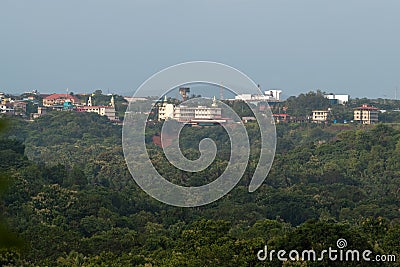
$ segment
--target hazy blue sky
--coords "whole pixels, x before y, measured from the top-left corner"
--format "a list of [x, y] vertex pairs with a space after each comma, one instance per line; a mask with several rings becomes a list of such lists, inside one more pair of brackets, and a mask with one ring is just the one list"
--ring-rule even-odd
[[111, 92], [127, 94], [134, 91], [149, 76], [168, 66], [182, 62], [196, 60], [206, 60], [222, 62], [237, 68], [247, 74], [264, 89], [281, 88], [286, 96], [317, 89], [338, 93], [348, 93], [354, 97], [394, 97], [396, 86], [400, 86], [400, 0], [277, 0], [273, 1], [231, 0], [205, 0], [199, 1], [179, 0], [108, 0], [0, 0], [0, 90], [13, 93], [37, 88], [41, 92], [63, 92], [67, 87], [74, 92], [90, 92], [98, 88]]

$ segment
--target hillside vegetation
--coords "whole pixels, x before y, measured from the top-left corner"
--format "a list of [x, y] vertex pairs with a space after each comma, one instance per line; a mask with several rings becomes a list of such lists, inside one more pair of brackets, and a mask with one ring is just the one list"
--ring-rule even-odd
[[[15, 119], [0, 141], [0, 172], [9, 179], [8, 191], [3, 192], [0, 207], [4, 221], [24, 242], [24, 247], [4, 246], [0, 253], [0, 265], [31, 266], [282, 266], [280, 261], [259, 262], [255, 254], [267, 244], [270, 250], [313, 249], [319, 251], [335, 246], [339, 238], [346, 239], [350, 248], [361, 250], [369, 249], [375, 254], [395, 254], [399, 260], [400, 220], [400, 131], [394, 126], [383, 124], [366, 127], [351, 125], [277, 124], [277, 152], [273, 166], [264, 184], [255, 193], [249, 193], [247, 187], [257, 163], [257, 145], [259, 141], [256, 124], [247, 124], [252, 146], [252, 156], [245, 174], [237, 187], [217, 202], [198, 208], [177, 208], [160, 203], [146, 194], [135, 184], [126, 167], [121, 146], [121, 128], [94, 114], [65, 112], [54, 112], [33, 122]], [[214, 137], [220, 150], [215, 162], [201, 174], [192, 174], [175, 170], [164, 158], [161, 148], [151, 143], [151, 137], [159, 131], [159, 126], [153, 125], [147, 129], [148, 150], [157, 169], [172, 181], [186, 185], [200, 185], [216, 178], [223, 171], [229, 159], [229, 141], [223, 128], [184, 128], [181, 139], [183, 153], [194, 158], [199, 154], [187, 145], [209, 136]], [[303, 262], [303, 266], [364, 266], [359, 262]]]

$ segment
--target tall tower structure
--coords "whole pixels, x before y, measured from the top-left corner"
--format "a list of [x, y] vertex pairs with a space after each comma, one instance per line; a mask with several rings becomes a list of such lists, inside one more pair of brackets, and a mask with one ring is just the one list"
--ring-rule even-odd
[[218, 107], [217, 101], [215, 95], [213, 98], [212, 107], [216, 108], [217, 107]]
[[87, 102], [87, 106], [93, 106], [92, 98], [90, 95]]
[[223, 95], [224, 91], [223, 93], [224, 89], [222, 81], [219, 87], [220, 93], [220, 101], [224, 100], [223, 99]]
[[181, 87], [180, 89], [179, 87], [179, 92], [181, 95], [183, 99], [183, 101], [186, 101], [188, 96], [189, 91], [190, 93], [190, 88], [188, 87]]
[[113, 94], [110, 101], [110, 103], [111, 107], [115, 107], [115, 102]]

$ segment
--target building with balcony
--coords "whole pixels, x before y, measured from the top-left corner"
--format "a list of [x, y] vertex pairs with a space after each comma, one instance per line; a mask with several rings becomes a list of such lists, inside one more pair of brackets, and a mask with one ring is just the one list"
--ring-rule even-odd
[[330, 112], [330, 110], [313, 110], [312, 113], [312, 121], [315, 122], [319, 123], [323, 123], [328, 121], [328, 117]]
[[359, 123], [366, 124], [373, 124], [378, 122], [379, 121], [378, 116], [378, 108], [365, 104], [363, 104], [363, 105], [354, 109], [354, 121]]
[[217, 106], [215, 96], [213, 99], [213, 103], [211, 107], [203, 106], [191, 107], [183, 105], [176, 106], [172, 104], [166, 102], [166, 98], [163, 102], [158, 108], [158, 120], [166, 120], [171, 119], [176, 120], [180, 122], [187, 122], [197, 120], [218, 120], [218, 123], [222, 118], [222, 109]]

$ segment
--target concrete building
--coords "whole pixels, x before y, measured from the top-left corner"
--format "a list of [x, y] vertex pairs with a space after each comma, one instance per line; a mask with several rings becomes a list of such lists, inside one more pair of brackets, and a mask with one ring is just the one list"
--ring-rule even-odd
[[15, 115], [25, 115], [27, 110], [27, 103], [22, 101], [16, 101], [18, 102], [14, 102], [13, 106], [15, 111]]
[[21, 116], [25, 116], [26, 115], [28, 102], [35, 104], [37, 104], [37, 101], [36, 103], [32, 101], [25, 100], [15, 99], [15, 97], [6, 97], [3, 92], [0, 95], [0, 113], [11, 115]]
[[172, 114], [168, 118], [183, 122], [188, 121], [189, 121], [195, 118], [195, 111], [196, 107], [190, 107], [182, 105], [175, 107], [174, 105]]
[[3, 114], [10, 115], [14, 115], [14, 111], [15, 112], [13, 107], [11, 103], [8, 102], [4, 104], [0, 104], [0, 113]]
[[147, 98], [143, 97], [134, 97], [124, 96], [123, 98], [128, 102], [144, 101], [148, 100]]
[[247, 117], [242, 117], [242, 122], [247, 123], [254, 121], [258, 121], [257, 120], [255, 117], [251, 116], [245, 116]]
[[354, 121], [364, 124], [373, 124], [378, 122], [378, 108], [365, 104], [364, 104], [360, 107], [358, 107], [354, 109]]
[[4, 95], [1, 99], [1, 104], [6, 105], [6, 104], [11, 102], [14, 100], [10, 97], [6, 97]]
[[282, 113], [284, 114], [273, 114], [273, 117], [276, 123], [286, 122], [290, 122], [290, 115], [286, 114]]
[[114, 107], [108, 106], [84, 106], [80, 107], [76, 107], [78, 108], [76, 110], [79, 112], [91, 112], [96, 113], [102, 116], [106, 116], [109, 120], [118, 120], [118, 117], [116, 116], [116, 112]]
[[99, 114], [101, 116], [106, 116], [109, 120], [114, 121], [119, 121], [115, 108], [114, 99], [113, 95], [110, 101], [110, 105], [108, 106], [94, 106], [93, 103], [91, 96], [89, 96], [86, 106], [77, 107], [76, 110], [79, 112], [91, 112]]
[[47, 112], [47, 108], [45, 107], [38, 107], [38, 112], [36, 113], [32, 113], [31, 115], [31, 119], [35, 119], [40, 117], [46, 114]]
[[79, 100], [76, 96], [68, 94], [52, 94], [43, 98], [43, 106], [48, 107], [64, 105], [64, 102], [68, 101], [75, 105], [79, 103]]
[[349, 97], [351, 96], [344, 94], [329, 94], [324, 96], [328, 99], [329, 99], [331, 104], [339, 104], [343, 105], [347, 103], [349, 101]]
[[264, 95], [268, 97], [269, 97], [270, 100], [275, 100], [279, 101], [281, 100], [281, 96], [282, 90], [268, 90], [264, 92]]
[[312, 120], [313, 122], [317, 122], [321, 123], [326, 122], [328, 121], [328, 117], [330, 112], [330, 110], [313, 110], [312, 113]]
[[203, 106], [191, 107], [183, 105], [178, 106], [174, 106], [174, 105], [166, 102], [165, 98], [163, 102], [158, 108], [158, 120], [166, 120], [171, 119], [176, 120], [180, 122], [186, 122], [196, 120], [220, 120], [222, 117], [222, 109], [217, 106], [216, 102], [216, 98], [214, 97], [212, 107]]
[[242, 94], [235, 96], [235, 100], [242, 100], [250, 102], [277, 102], [281, 100], [281, 96], [282, 90], [268, 90], [263, 92], [265, 93], [263, 94]]
[[167, 103], [166, 97], [161, 105], [158, 108], [158, 120], [166, 120], [174, 117], [174, 111], [175, 107], [173, 104]]
[[213, 100], [211, 107], [202, 106], [198, 106], [195, 110], [195, 119], [221, 119], [222, 115], [222, 109], [218, 107], [216, 98], [214, 95]]

